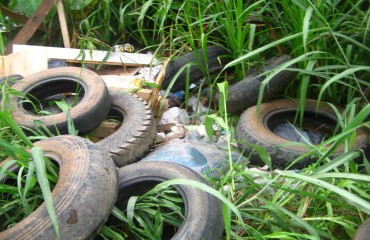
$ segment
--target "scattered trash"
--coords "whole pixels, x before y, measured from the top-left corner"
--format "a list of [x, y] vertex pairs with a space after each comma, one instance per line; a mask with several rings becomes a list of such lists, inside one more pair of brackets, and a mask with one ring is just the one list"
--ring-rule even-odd
[[162, 143], [166, 141], [166, 137], [165, 139], [166, 134], [164, 132], [161, 132], [157, 133], [155, 141], [156, 144]]
[[121, 44], [113, 46], [113, 51], [116, 52], [129, 52], [131, 53], [135, 51], [135, 47], [132, 45], [128, 43], [124, 43], [126, 44]]
[[174, 124], [174, 125], [177, 124], [187, 125], [190, 123], [189, 118], [189, 116], [185, 109], [182, 109], [178, 107], [172, 107], [174, 108], [170, 108], [164, 112], [161, 119], [159, 123], [159, 125]]
[[185, 98], [185, 92], [182, 90], [172, 93], [177, 96], [179, 100], [183, 101]]
[[177, 94], [173, 93], [169, 93], [167, 97], [167, 98], [169, 101], [169, 106], [170, 108], [175, 107], [181, 107], [181, 106], [183, 103], [179, 96]]
[[208, 138], [205, 127], [204, 125], [189, 125], [184, 127], [187, 129], [188, 133], [187, 137], [190, 138], [188, 139], [195, 138], [192, 140], [197, 140], [202, 139], [202, 141], [211, 141]]
[[150, 67], [141, 67], [136, 76], [142, 79], [147, 82], [154, 83], [156, 79], [157, 75], [158, 75], [162, 68], [162, 65], [156, 65], [158, 66]]
[[[210, 109], [202, 104], [195, 96], [191, 96], [188, 101], [188, 105], [193, 109], [195, 115], [197, 115], [195, 118], [195, 123], [199, 124], [203, 124], [205, 120], [206, 116], [205, 113], [209, 112]], [[204, 113], [203, 115], [199, 116], [199, 115], [203, 113]]]
[[171, 132], [165, 135], [165, 139], [166, 141], [170, 141], [174, 139], [181, 139], [185, 137], [186, 135], [186, 130], [183, 125], [179, 124], [177, 124], [171, 128]]

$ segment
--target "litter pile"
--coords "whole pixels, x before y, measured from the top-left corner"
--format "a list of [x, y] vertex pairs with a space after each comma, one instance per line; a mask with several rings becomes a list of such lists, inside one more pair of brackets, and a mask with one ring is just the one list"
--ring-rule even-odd
[[[246, 78], [229, 86], [229, 98], [222, 102], [222, 93], [218, 92], [212, 96], [207, 87], [213, 77], [219, 73], [230, 59], [218, 60], [226, 51], [220, 46], [209, 46], [207, 59], [198, 50], [171, 61], [162, 69], [161, 64], [154, 68], [141, 67], [131, 73], [128, 90], [137, 94], [125, 92], [119, 85], [107, 84], [113, 80], [86, 68], [64, 66], [63, 62], [50, 62], [48, 70], [39, 71], [28, 76], [10, 75], [0, 80], [21, 94], [10, 95], [9, 102], [13, 110], [13, 118], [30, 135], [42, 132], [51, 137], [33, 144], [43, 147], [47, 157], [59, 164], [60, 170], [59, 180], [53, 192], [53, 200], [61, 234], [69, 239], [94, 237], [108, 218], [112, 221], [111, 210], [116, 203], [123, 209], [131, 196], [144, 193], [160, 182], [178, 178], [194, 180], [207, 186], [211, 186], [207, 179], [218, 179], [230, 171], [230, 164], [255, 165], [261, 169], [272, 168], [302, 168], [318, 160], [314, 154], [295, 162], [297, 157], [310, 151], [312, 145], [319, 145], [334, 134], [337, 125], [335, 113], [329, 105], [312, 100], [306, 100], [304, 118], [300, 126], [294, 125], [298, 109], [298, 99], [271, 99], [286, 88], [295, 76], [294, 72], [286, 69], [274, 72], [276, 67], [290, 62], [291, 57], [286, 55], [268, 59], [265, 64], [253, 69]], [[220, 200], [208, 193], [186, 185], [176, 185], [175, 189], [180, 192], [185, 202], [186, 219], [180, 228], [172, 235], [181, 239], [221, 239], [223, 234], [222, 210]], [[0, 239], [38, 238], [56, 239], [53, 223], [47, 217], [47, 206], [41, 205], [35, 212], [16, 225], [0, 233]], [[206, 126], [206, 114], [217, 112], [221, 104], [225, 104], [227, 113], [240, 115], [235, 134], [236, 142], [228, 142], [226, 132], [218, 125]], [[366, 149], [369, 135], [365, 129], [359, 128], [355, 145], [360, 149]], [[253, 145], [264, 147], [271, 156], [271, 164], [264, 162]], [[263, 102], [258, 109], [258, 91], [268, 79], [268, 86], [264, 89]], [[210, 69], [210, 75], [206, 76], [201, 69], [192, 64], [196, 59]], [[2, 166], [13, 172], [18, 171], [20, 166], [3, 161]], [[210, 139], [206, 130], [209, 126], [216, 133], [214, 138]], [[333, 155], [341, 154], [344, 148], [339, 146]], [[152, 87], [149, 92], [141, 91], [144, 85]], [[156, 89], [158, 85], [163, 87], [163, 92]], [[145, 100], [139, 97], [144, 92]]]

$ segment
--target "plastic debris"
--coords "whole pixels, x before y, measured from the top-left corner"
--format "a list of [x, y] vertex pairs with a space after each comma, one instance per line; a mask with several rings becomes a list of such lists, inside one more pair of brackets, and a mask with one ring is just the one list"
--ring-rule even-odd
[[283, 123], [285, 124], [280, 124], [276, 126], [273, 130], [274, 133], [279, 136], [288, 140], [296, 142], [309, 143], [316, 145], [316, 144], [320, 144], [323, 140], [324, 136], [320, 133], [317, 131], [311, 129], [305, 130], [303, 130], [295, 126], [290, 123]]
[[[193, 109], [194, 113], [194, 114], [205, 113], [209, 111], [210, 109], [202, 104], [195, 96], [191, 96], [188, 101], [188, 105]], [[205, 120], [205, 114], [196, 118], [196, 123], [199, 124], [203, 124]]]
[[179, 96], [173, 93], [169, 93], [167, 97], [167, 98], [169, 101], [169, 107], [179, 107], [183, 104], [182, 100], [178, 97]]
[[48, 63], [48, 67], [49, 69], [53, 68], [66, 67], [69, 65], [63, 60], [49, 60]]
[[162, 65], [158, 65], [154, 67], [142, 67], [135, 76], [142, 79], [147, 82], [154, 83], [158, 74], [161, 70], [162, 69]]
[[[190, 131], [186, 138], [173, 140], [157, 148], [140, 161], [164, 161], [173, 162], [188, 167], [205, 176], [213, 178], [219, 178], [229, 170], [229, 165], [228, 152], [219, 148], [212, 143], [208, 143], [200, 140], [201, 138], [197, 132], [198, 131]], [[243, 163], [247, 161], [239, 152], [232, 152], [232, 158], [233, 162]]]

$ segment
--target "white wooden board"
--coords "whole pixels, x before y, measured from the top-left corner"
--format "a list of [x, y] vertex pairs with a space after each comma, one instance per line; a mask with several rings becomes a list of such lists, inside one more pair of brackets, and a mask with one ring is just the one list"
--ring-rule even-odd
[[62, 59], [68, 62], [80, 62], [84, 61], [86, 63], [98, 64], [104, 61], [104, 64], [111, 65], [134, 66], [148, 66], [155, 60], [153, 55], [145, 54], [134, 53], [118, 52], [111, 52], [107, 57], [108, 51], [92, 50], [85, 50], [69, 48], [48, 47], [14, 44], [13, 47], [13, 52], [18, 52], [31, 49], [43, 51], [46, 51], [47, 55], [49, 59]]
[[41, 50], [30, 49], [14, 53], [4, 56], [0, 56], [0, 77], [6, 76], [14, 74], [19, 74], [25, 77], [34, 73], [48, 69], [48, 59], [46, 53]]

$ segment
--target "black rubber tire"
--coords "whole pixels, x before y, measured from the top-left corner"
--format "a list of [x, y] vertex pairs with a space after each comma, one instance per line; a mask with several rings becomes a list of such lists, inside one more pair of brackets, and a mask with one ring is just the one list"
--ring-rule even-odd
[[[224, 227], [223, 222], [221, 203], [217, 198], [205, 192], [187, 185], [174, 185], [174, 187], [181, 195], [184, 201], [185, 211], [185, 221], [178, 231], [171, 239], [196, 239], [215, 240], [222, 239], [223, 231]], [[138, 196], [143, 194], [159, 183], [172, 179], [181, 178], [194, 180], [210, 185], [201, 175], [186, 167], [170, 162], [139, 162], [123, 167], [118, 170], [119, 178], [119, 189], [116, 206], [122, 209], [126, 209], [127, 200], [132, 196]], [[111, 216], [109, 221], [115, 218]]]
[[130, 164], [137, 161], [147, 153], [150, 149], [150, 148], [154, 143], [156, 135], [156, 124], [151, 111], [145, 101], [133, 94], [122, 92], [111, 92], [111, 96], [112, 102], [110, 115], [122, 117], [123, 121], [119, 128], [112, 134], [100, 141], [96, 143], [100, 148], [108, 152], [114, 161], [117, 167], [121, 167], [125, 165]]
[[[244, 79], [229, 86], [228, 92], [227, 107], [227, 112], [230, 113], [235, 114], [243, 112], [247, 108], [257, 104], [259, 93], [259, 89], [262, 82], [265, 78], [264, 76], [258, 76], [258, 75], [290, 60], [292, 58], [288, 55], [283, 55], [281, 56], [272, 58], [267, 60], [266, 64], [257, 68], [251, 70], [248, 76]], [[296, 75], [296, 72], [284, 70], [279, 73], [270, 80], [264, 91], [263, 100], [265, 101], [277, 94], [283, 92]], [[215, 103], [218, 104], [219, 103], [220, 93], [218, 92], [215, 97]]]
[[[198, 62], [204, 65], [206, 64], [202, 48], [197, 50], [189, 53], [169, 62], [166, 67], [165, 76], [162, 85], [161, 85], [163, 89], [167, 89], [174, 77], [184, 65], [193, 62], [197, 63]], [[210, 76], [215, 76], [223, 69], [226, 64], [232, 60], [230, 57], [227, 57], [228, 53], [222, 46], [212, 45], [207, 48], [208, 69], [209, 69]], [[181, 72], [171, 89], [171, 92], [175, 92], [181, 90], [185, 90], [186, 82], [186, 71]], [[201, 80], [204, 76], [203, 71], [196, 66], [192, 65], [190, 68], [190, 83], [196, 83]]]
[[370, 238], [370, 218], [369, 218], [364, 222], [363, 222], [357, 230], [353, 239], [354, 240], [369, 240]]
[[[275, 134], [273, 130], [276, 126], [287, 122], [294, 123], [294, 118], [298, 109], [298, 100], [290, 99], [279, 99], [261, 104], [261, 109], [259, 113], [259, 118], [257, 118], [257, 106], [250, 107], [242, 114], [237, 125], [236, 132], [238, 143], [238, 148], [248, 156], [254, 150], [246, 143], [255, 144], [264, 147], [269, 153], [271, 157], [273, 167], [286, 167], [295, 159], [299, 156], [309, 151], [308, 147], [288, 144], [290, 141]], [[309, 130], [309, 129], [318, 131], [324, 135], [330, 136], [336, 126], [337, 120], [336, 114], [330, 106], [326, 103], [320, 103], [318, 111], [317, 108], [317, 101], [313, 100], [307, 99], [305, 103], [305, 114], [303, 122], [303, 129]], [[357, 135], [354, 149], [362, 149], [366, 150], [368, 147], [369, 132], [364, 128], [357, 129]], [[314, 156], [310, 156], [303, 159], [294, 165], [295, 168], [302, 168], [318, 160]], [[255, 165], [264, 165], [257, 153], [253, 153], [250, 157], [251, 163]], [[334, 157], [344, 153], [344, 145], [340, 145], [333, 153]]]
[[[101, 227], [107, 219], [116, 200], [118, 183], [117, 170], [112, 160], [108, 155], [104, 154], [92, 143], [84, 138], [68, 135], [49, 138], [35, 143], [34, 145], [42, 148], [46, 156], [59, 164], [59, 178], [57, 183], [52, 192], [53, 201], [56, 212], [62, 239], [91, 239], [99, 232]], [[55, 231], [48, 214], [45, 204], [43, 203], [30, 215], [17, 224], [10, 228], [0, 232], [0, 239], [4, 240], [52, 239], [57, 239]]]
[[[107, 116], [111, 102], [110, 96], [107, 88], [102, 78], [91, 70], [74, 67], [63, 67], [46, 70], [36, 73], [25, 78], [21, 81], [14, 84], [12, 88], [16, 90], [32, 96], [44, 104], [46, 99], [59, 94], [76, 92], [76, 88], [81, 87], [83, 95], [81, 100], [76, 105], [71, 108], [70, 113], [76, 129], [81, 133], [86, 133], [97, 127]], [[59, 134], [64, 134], [68, 133], [67, 117], [66, 113], [61, 112], [56, 114], [48, 115], [36, 115], [36, 113], [32, 112], [33, 108], [30, 103], [25, 103], [21, 97], [13, 95], [10, 99], [10, 103], [14, 110], [13, 117], [18, 124], [33, 129], [35, 128], [34, 121], [41, 121], [51, 132], [56, 133], [58, 128]]]

